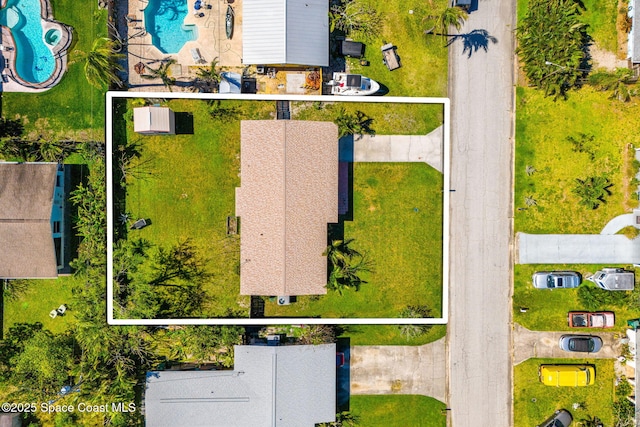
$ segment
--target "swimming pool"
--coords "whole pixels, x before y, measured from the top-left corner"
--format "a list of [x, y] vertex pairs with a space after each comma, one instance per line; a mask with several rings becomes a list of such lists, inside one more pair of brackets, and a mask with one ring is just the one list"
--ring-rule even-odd
[[146, 30], [152, 37], [152, 44], [158, 48], [161, 52], [168, 54], [177, 53], [183, 47], [186, 42], [196, 40], [197, 38], [197, 29], [195, 25], [184, 25], [184, 20], [188, 12], [187, 0], [149, 0], [149, 3], [145, 9], [144, 13]]
[[46, 45], [43, 35], [40, 0], [9, 0], [5, 8], [0, 10], [0, 24], [9, 28], [15, 40], [16, 56], [15, 66], [17, 74], [24, 80], [31, 83], [42, 83], [51, 77], [55, 71], [56, 63], [51, 49]]

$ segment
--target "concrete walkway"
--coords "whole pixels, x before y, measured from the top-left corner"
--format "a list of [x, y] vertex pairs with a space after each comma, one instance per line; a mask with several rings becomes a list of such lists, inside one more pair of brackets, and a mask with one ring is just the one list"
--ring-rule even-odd
[[443, 134], [442, 125], [426, 135], [357, 135], [353, 137], [345, 137], [340, 140], [340, 151], [339, 160], [344, 161], [367, 162], [425, 162], [441, 172], [443, 171], [442, 161], [443, 141]]
[[607, 235], [611, 235], [615, 234], [624, 228], [628, 226], [637, 226], [635, 223], [635, 216], [632, 212], [631, 214], [623, 214], [616, 217], [609, 221], [603, 229], [600, 234]]
[[[532, 331], [516, 323], [514, 329], [514, 364], [516, 365], [530, 358], [605, 358], [612, 359], [620, 356], [621, 345], [620, 340], [615, 337], [618, 334], [611, 332], [582, 332], [578, 330], [571, 332], [564, 332]], [[598, 353], [585, 353], [567, 352], [560, 349], [558, 343], [561, 336], [567, 334], [582, 334], [599, 336], [603, 341], [603, 347]]]
[[420, 346], [351, 346], [350, 358], [351, 394], [418, 394], [432, 397], [442, 402], [446, 400], [445, 339], [443, 338], [435, 342]]
[[631, 240], [623, 235], [584, 235], [538, 234], [516, 233], [518, 253], [515, 261], [520, 264], [633, 264], [640, 263], [640, 239]]

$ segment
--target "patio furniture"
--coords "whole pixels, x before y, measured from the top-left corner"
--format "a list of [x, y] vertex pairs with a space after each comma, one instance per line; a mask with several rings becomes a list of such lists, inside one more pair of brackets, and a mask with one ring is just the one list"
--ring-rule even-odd
[[139, 219], [132, 224], [131, 229], [136, 230], [142, 229], [148, 225], [145, 219]]
[[201, 64], [206, 62], [200, 53], [199, 48], [193, 48], [189, 51], [191, 51], [192, 57], [196, 64]]
[[389, 70], [392, 71], [401, 67], [400, 59], [396, 52], [396, 47], [392, 43], [388, 43], [381, 47], [383, 57], [383, 61]]
[[56, 311], [57, 311], [58, 315], [64, 315], [67, 309], [66, 305], [62, 304]]
[[52, 310], [49, 314], [49, 315], [52, 319], [57, 317], [58, 313], [57, 310]]

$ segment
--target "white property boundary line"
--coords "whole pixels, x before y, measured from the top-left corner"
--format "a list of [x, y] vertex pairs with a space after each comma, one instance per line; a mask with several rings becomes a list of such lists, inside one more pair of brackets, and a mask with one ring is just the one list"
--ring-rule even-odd
[[[223, 94], [204, 94], [160, 92], [106, 92], [106, 180], [107, 202], [107, 320], [110, 325], [266, 325], [293, 324], [419, 324], [434, 325], [447, 323], [449, 314], [449, 240], [450, 218], [449, 206], [450, 194], [450, 100], [446, 98], [412, 97], [356, 97], [289, 95]], [[398, 103], [403, 104], [442, 104], [444, 112], [443, 135], [443, 213], [442, 234], [443, 238], [442, 255], [442, 318], [437, 318], [263, 318], [259, 319], [249, 318], [240, 318], [226, 319], [222, 318], [206, 319], [183, 318], [173, 319], [115, 319], [113, 315], [113, 221], [114, 217], [113, 206], [112, 160], [113, 102], [115, 98], [148, 98], [201, 100], [206, 99], [268, 101], [280, 100], [314, 102]]]

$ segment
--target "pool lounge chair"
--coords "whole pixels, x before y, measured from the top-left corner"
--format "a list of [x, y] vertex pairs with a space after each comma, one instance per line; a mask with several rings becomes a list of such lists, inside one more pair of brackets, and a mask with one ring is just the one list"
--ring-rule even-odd
[[201, 64], [206, 62], [203, 58], [200, 53], [199, 48], [192, 48], [191, 51], [192, 57], [196, 64]]

